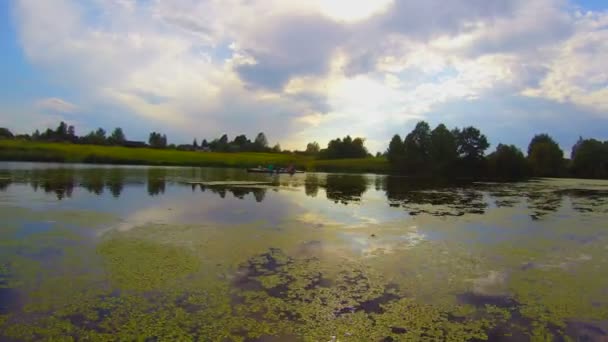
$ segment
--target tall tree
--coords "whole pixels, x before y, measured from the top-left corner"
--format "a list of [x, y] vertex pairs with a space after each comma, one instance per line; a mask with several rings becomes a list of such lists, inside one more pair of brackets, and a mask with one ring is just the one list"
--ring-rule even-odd
[[254, 141], [254, 145], [256, 150], [258, 151], [262, 151], [268, 148], [268, 141], [264, 133], [263, 132], [259, 132]]
[[490, 146], [485, 135], [481, 134], [480, 130], [471, 126], [461, 130], [457, 129], [453, 130], [453, 133], [456, 138], [457, 148], [458, 153], [461, 158], [471, 160], [479, 160], [483, 158], [485, 152]]
[[499, 144], [494, 152], [488, 156], [489, 172], [491, 177], [504, 180], [517, 180], [525, 178], [529, 176], [530, 172], [527, 160], [521, 151], [516, 146]]
[[73, 125], [69, 125], [68, 128], [67, 132], [68, 138], [70, 141], [75, 142], [77, 139], [78, 138], [75, 131], [75, 127]]
[[457, 158], [458, 154], [456, 141], [456, 137], [447, 128], [444, 124], [439, 124], [431, 133], [431, 160], [433, 164], [433, 168], [436, 173], [446, 174]]
[[554, 177], [559, 176], [562, 172], [564, 167], [563, 152], [555, 141], [547, 134], [539, 134], [533, 137], [528, 147], [528, 159], [532, 168], [534, 175], [540, 177]]
[[306, 151], [304, 151], [308, 154], [318, 154], [320, 150], [320, 148], [319, 144], [315, 141], [307, 144]]
[[108, 143], [114, 145], [123, 145], [126, 140], [126, 138], [123, 131], [120, 127], [116, 127], [108, 139]]
[[61, 121], [55, 132], [56, 139], [59, 140], [64, 141], [62, 140], [67, 140], [68, 136], [68, 128], [66, 123], [62, 121]]
[[12, 132], [8, 129], [3, 127], [0, 127], [0, 139], [12, 139], [14, 136]]
[[430, 164], [431, 160], [431, 133], [430, 126], [425, 121], [419, 121], [413, 131], [408, 134], [404, 140], [404, 166], [407, 172], [411, 174], [427, 174], [431, 166]]
[[591, 178], [608, 178], [608, 141], [602, 143], [602, 142], [595, 139], [585, 139], [579, 141], [577, 144], [575, 153], [573, 153], [572, 166], [572, 172], [576, 177]]
[[387, 152], [387, 158], [392, 168], [398, 170], [403, 168], [404, 147], [403, 142], [401, 138], [398, 134], [395, 134], [391, 140]]
[[194, 149], [198, 149], [198, 143], [196, 137], [193, 141], [192, 145]]

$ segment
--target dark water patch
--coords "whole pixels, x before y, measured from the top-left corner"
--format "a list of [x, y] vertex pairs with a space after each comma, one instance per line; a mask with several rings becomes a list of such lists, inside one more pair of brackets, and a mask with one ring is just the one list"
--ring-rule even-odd
[[0, 314], [8, 314], [20, 310], [22, 303], [21, 296], [20, 292], [13, 288], [3, 287], [7, 285], [0, 283]]
[[369, 300], [363, 302], [359, 304], [356, 311], [361, 310], [367, 313], [371, 313], [382, 314], [384, 311], [382, 306], [398, 300], [402, 297], [395, 294], [385, 292], [382, 296]]
[[586, 322], [572, 321], [567, 323], [565, 330], [565, 334], [576, 341], [586, 342], [601, 341], [608, 341], [608, 322], [604, 322], [604, 326], [602, 326]]
[[25, 238], [29, 236], [34, 234], [47, 232], [52, 229], [54, 224], [51, 222], [28, 222], [23, 224], [16, 234], [15, 238]]
[[503, 295], [486, 295], [478, 294], [471, 292], [467, 292], [457, 296], [458, 301], [463, 304], [467, 304], [472, 305], [476, 307], [484, 307], [487, 305], [495, 306], [495, 307], [507, 309], [515, 309], [519, 305], [512, 297]]

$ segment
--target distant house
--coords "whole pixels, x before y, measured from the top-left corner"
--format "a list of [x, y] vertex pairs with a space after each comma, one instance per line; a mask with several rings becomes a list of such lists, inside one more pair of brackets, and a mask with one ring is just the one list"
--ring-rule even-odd
[[138, 141], [124, 141], [122, 144], [122, 146], [126, 147], [135, 148], [140, 148], [149, 146], [144, 142]]
[[201, 152], [211, 152], [211, 149], [208, 147], [201, 147], [196, 151]]

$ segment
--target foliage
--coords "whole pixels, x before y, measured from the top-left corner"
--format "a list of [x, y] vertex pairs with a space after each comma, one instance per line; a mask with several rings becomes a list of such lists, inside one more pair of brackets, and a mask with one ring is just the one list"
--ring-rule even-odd
[[0, 139], [10, 139], [14, 138], [14, 136], [12, 132], [8, 129], [3, 127], [0, 127]]
[[305, 153], [309, 154], [314, 155], [318, 154], [320, 152], [320, 148], [319, 144], [315, 141], [315, 142], [308, 143], [306, 148]]
[[449, 168], [458, 157], [456, 139], [452, 133], [444, 124], [439, 124], [431, 133], [431, 159], [434, 165], [435, 171], [443, 174], [447, 172]]
[[105, 130], [103, 128], [99, 128], [95, 131], [92, 131], [86, 136], [81, 139], [81, 143], [82, 142], [86, 144], [99, 145], [104, 145], [107, 143], [106, 134]]
[[358, 137], [354, 139], [348, 135], [342, 139], [338, 138], [330, 141], [327, 148], [320, 151], [320, 159], [337, 159], [360, 158], [364, 158], [368, 156], [368, 152], [364, 144], [364, 139]]
[[399, 170], [403, 168], [403, 160], [404, 148], [403, 141], [399, 135], [395, 134], [391, 140], [387, 152], [387, 158], [389, 162], [394, 169]]
[[458, 155], [462, 158], [468, 160], [481, 160], [483, 157], [485, 152], [490, 146], [485, 135], [482, 134], [477, 128], [471, 126], [460, 130], [456, 129], [452, 132], [456, 138]]
[[573, 148], [572, 157], [572, 164], [571, 168], [574, 175], [578, 177], [589, 178], [608, 178], [608, 141], [603, 142], [603, 143], [595, 139], [583, 139], [581, 138]]
[[487, 139], [479, 130], [473, 127], [468, 127], [461, 130], [457, 129], [451, 131], [443, 124], [439, 124], [432, 132], [427, 122], [420, 121], [402, 142], [399, 135], [395, 135], [390, 142], [387, 152], [387, 157], [394, 171], [402, 172], [410, 175], [428, 177], [432, 176], [477, 178], [483, 174], [485, 160], [484, 155], [485, 151], [489, 146]]
[[555, 177], [563, 174], [564, 170], [563, 152], [555, 141], [547, 134], [539, 134], [533, 137], [528, 147], [528, 157], [534, 176], [543, 177]]
[[431, 131], [428, 123], [421, 121], [416, 126], [413, 131], [406, 136], [404, 140], [404, 167], [407, 173], [414, 175], [427, 174], [431, 166]]
[[108, 143], [112, 145], [123, 145], [126, 140], [125, 134], [124, 134], [122, 129], [118, 126], [112, 133], [108, 139]]
[[499, 144], [495, 152], [494, 152], [488, 156], [489, 172], [493, 178], [505, 180], [519, 180], [527, 177], [530, 173], [528, 163], [522, 152], [516, 146]]
[[151, 132], [149, 137], [148, 142], [151, 147], [156, 148], [165, 148], [167, 145], [167, 139], [166, 135], [161, 135], [161, 133], [153, 132]]

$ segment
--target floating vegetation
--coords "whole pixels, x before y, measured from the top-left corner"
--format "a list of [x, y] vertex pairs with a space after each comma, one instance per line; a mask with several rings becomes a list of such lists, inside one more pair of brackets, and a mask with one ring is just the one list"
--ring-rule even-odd
[[[523, 341], [600, 340], [608, 338], [608, 233], [605, 229], [606, 185], [559, 180], [509, 184], [479, 184], [440, 188], [397, 187], [394, 179], [386, 182], [359, 177], [313, 175], [265, 184], [263, 179], [227, 181], [220, 174], [205, 178], [195, 170], [190, 184], [180, 185], [184, 172], [168, 169], [123, 171], [59, 173], [18, 173], [5, 191], [0, 192], [2, 225], [0, 229], [0, 339], [19, 341], [73, 340], [336, 341], [477, 341], [490, 340]], [[277, 219], [251, 219], [242, 224], [212, 220], [213, 214], [229, 215], [245, 207], [261, 212], [272, 211]], [[50, 197], [33, 192], [18, 179], [49, 189]], [[138, 188], [141, 201], [120, 202]], [[95, 202], [74, 201], [94, 195]], [[179, 221], [186, 215], [194, 216], [188, 224]], [[392, 204], [402, 208], [390, 209], [382, 190]], [[311, 197], [324, 190], [325, 196]], [[222, 211], [227, 204], [235, 207]]]

